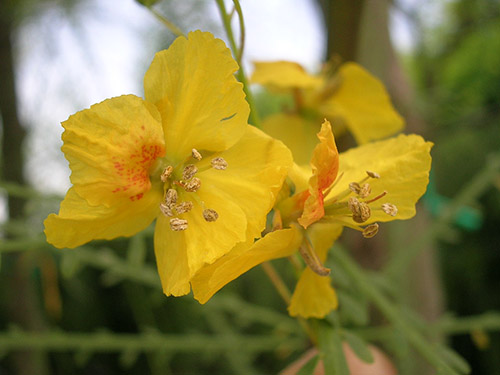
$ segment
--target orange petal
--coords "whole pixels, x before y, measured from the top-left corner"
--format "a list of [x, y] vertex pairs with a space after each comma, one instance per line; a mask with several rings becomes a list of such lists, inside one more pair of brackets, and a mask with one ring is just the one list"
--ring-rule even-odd
[[297, 221], [305, 228], [324, 216], [323, 192], [333, 183], [337, 176], [339, 167], [339, 156], [330, 124], [326, 119], [322, 125], [320, 132], [317, 135], [320, 143], [315, 147], [311, 161], [312, 175], [309, 180], [309, 196], [305, 202], [303, 214]]

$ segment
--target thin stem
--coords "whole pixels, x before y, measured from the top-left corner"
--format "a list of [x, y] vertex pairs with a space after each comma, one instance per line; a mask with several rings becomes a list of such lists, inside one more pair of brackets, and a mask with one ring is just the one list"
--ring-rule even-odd
[[179, 27], [178, 27], [173, 23], [158, 12], [153, 8], [150, 6], [145, 7], [161, 22], [174, 34], [177, 36], [184, 36], [184, 34]]
[[[216, 0], [217, 5], [229, 40], [229, 43], [239, 67], [237, 74], [238, 80], [243, 84], [243, 88], [246, 95], [246, 99], [250, 107], [250, 123], [259, 128], [261, 127], [261, 121], [257, 111], [252, 92], [249, 88], [249, 84], [245, 74], [242, 60], [243, 44], [239, 51], [237, 47], [231, 25], [231, 18], [227, 12], [223, 0]], [[239, 16], [242, 37], [244, 37], [244, 32], [243, 19], [238, 0], [234, 0], [235, 8]]]
[[413, 327], [409, 325], [401, 315], [398, 309], [366, 278], [363, 272], [355, 262], [337, 245], [335, 251], [332, 252], [336, 262], [350, 275], [352, 280], [357, 286], [377, 307], [384, 315], [404, 336], [425, 359], [436, 368], [442, 370], [442, 374], [459, 375], [447, 363], [443, 361], [434, 349], [432, 345], [422, 336], [420, 332]]
[[245, 27], [242, 10], [240, 5], [239, 0], [233, 0], [234, 8], [236, 11], [238, 15], [240, 30], [240, 47], [238, 51], [237, 60], [240, 65], [241, 63], [245, 44], [245, 33], [246, 35]]
[[290, 305], [291, 299], [291, 294], [284, 282], [276, 271], [273, 265], [269, 262], [265, 262], [261, 264], [261, 265], [267, 275], [278, 292], [288, 307]]

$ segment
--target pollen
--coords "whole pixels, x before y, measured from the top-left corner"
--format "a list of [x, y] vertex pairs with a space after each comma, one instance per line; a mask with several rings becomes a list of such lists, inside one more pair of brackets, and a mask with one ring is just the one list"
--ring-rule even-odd
[[179, 214], [181, 214], [189, 212], [193, 207], [193, 203], [189, 201], [185, 201], [175, 205], [175, 211]]
[[198, 172], [198, 168], [193, 164], [189, 164], [184, 167], [182, 175], [183, 180], [189, 180], [194, 177], [194, 175]]
[[364, 238], [371, 238], [375, 236], [378, 232], [379, 228], [379, 225], [376, 223], [369, 225], [368, 226], [364, 228], [362, 233]]
[[168, 189], [166, 193], [165, 200], [166, 205], [170, 208], [176, 203], [178, 198], [178, 194], [176, 190], [174, 189]]
[[201, 181], [199, 178], [195, 177], [192, 178], [192, 179], [183, 185], [184, 188], [186, 192], [196, 192], [201, 186]]
[[389, 215], [394, 217], [395, 216], [397, 215], [398, 211], [397, 206], [393, 204], [389, 203], [383, 203], [381, 207], [384, 212]]
[[359, 193], [358, 193], [361, 198], [367, 198], [371, 193], [371, 187], [367, 182], [360, 187], [360, 189]]
[[200, 152], [194, 148], [192, 150], [192, 157], [197, 160], [199, 161], [202, 160], [202, 156]]
[[173, 171], [173, 167], [171, 166], [167, 166], [162, 173], [160, 177], [162, 182], [164, 182], [165, 183], [171, 175]]
[[160, 203], [160, 210], [164, 216], [171, 217], [173, 216], [173, 213], [171, 209], [168, 205], [164, 203]]
[[220, 157], [215, 157], [217, 158], [212, 159], [211, 164], [214, 169], [220, 170], [224, 170], [228, 167], [228, 163], [227, 162], [224, 158]]
[[380, 177], [380, 175], [378, 173], [370, 171], [366, 171], [367, 175], [372, 178], [379, 179]]
[[205, 209], [203, 212], [203, 216], [206, 221], [209, 222], [215, 222], [218, 218], [218, 214], [215, 210], [211, 209]]
[[348, 207], [351, 212], [352, 212], [353, 216], [353, 220], [358, 223], [362, 223], [366, 221], [370, 218], [371, 214], [371, 210], [367, 203], [361, 202], [356, 198], [354, 197], [350, 197], [348, 203]]
[[188, 228], [188, 224], [187, 220], [177, 218], [174, 218], [170, 219], [170, 226], [173, 231], [183, 231], [187, 229]]
[[359, 183], [355, 182], [351, 182], [349, 185], [349, 189], [356, 194], [359, 194], [360, 190], [361, 192], [361, 187]]

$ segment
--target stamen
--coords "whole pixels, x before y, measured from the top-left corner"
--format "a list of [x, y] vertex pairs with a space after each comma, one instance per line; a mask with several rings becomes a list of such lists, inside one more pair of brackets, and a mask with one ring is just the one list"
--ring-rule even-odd
[[364, 238], [371, 238], [375, 236], [378, 232], [379, 228], [379, 225], [376, 223], [369, 225], [368, 226], [364, 228], [362, 233]]
[[370, 171], [366, 171], [367, 175], [372, 178], [376, 178], [376, 179], [380, 178], [380, 175], [378, 173]]
[[193, 203], [189, 201], [185, 201], [180, 203], [175, 206], [175, 209], [178, 214], [181, 214], [189, 212], [193, 207]]
[[171, 166], [167, 166], [162, 173], [160, 177], [162, 182], [164, 182], [164, 184], [171, 175], [173, 171], [173, 167]]
[[308, 241], [306, 239], [299, 248], [299, 252], [307, 265], [312, 271], [321, 276], [328, 276], [331, 270], [323, 266], [323, 265], [317, 255]]
[[201, 186], [201, 181], [199, 178], [195, 177], [192, 178], [192, 179], [183, 185], [184, 188], [186, 192], [196, 192]]
[[371, 211], [369, 205], [363, 202], [360, 202], [357, 198], [353, 197], [351, 197], [348, 201], [348, 207], [351, 212], [352, 212], [353, 216], [353, 220], [358, 223], [362, 223], [369, 219], [371, 215]]
[[227, 168], [228, 164], [223, 157], [217, 157], [213, 159], [212, 158], [211, 164], [214, 169], [220, 170], [224, 170]]
[[173, 213], [171, 209], [168, 205], [164, 203], [160, 203], [160, 210], [162, 213], [163, 214], [168, 217], [172, 217], [173, 215]]
[[182, 176], [183, 180], [189, 180], [198, 172], [198, 168], [193, 164], [189, 164], [184, 167]]
[[166, 205], [170, 208], [177, 202], [178, 196], [177, 191], [174, 189], [168, 189], [166, 193], [165, 200]]
[[192, 150], [192, 157], [197, 160], [198, 160], [198, 161], [202, 159], [202, 156], [199, 151], [194, 148]]
[[209, 222], [215, 222], [218, 218], [218, 214], [215, 210], [211, 209], [205, 209], [203, 212], [203, 216], [206, 221]]
[[173, 231], [183, 231], [187, 229], [188, 228], [188, 224], [187, 220], [177, 218], [174, 218], [170, 219], [170, 226]]
[[361, 187], [359, 183], [355, 182], [351, 182], [349, 185], [349, 189], [356, 194], [359, 194], [360, 190], [361, 192]]
[[387, 214], [391, 216], [396, 216], [398, 212], [397, 206], [393, 204], [389, 203], [383, 203], [381, 207], [383, 211]]
[[383, 192], [372, 199], [368, 201], [366, 201], [364, 202], [368, 204], [380, 199], [386, 195], [387, 193], [387, 191], [383, 191]]
[[358, 193], [361, 198], [366, 198], [370, 195], [371, 191], [371, 186], [367, 183], [366, 183], [361, 186], [359, 193]]

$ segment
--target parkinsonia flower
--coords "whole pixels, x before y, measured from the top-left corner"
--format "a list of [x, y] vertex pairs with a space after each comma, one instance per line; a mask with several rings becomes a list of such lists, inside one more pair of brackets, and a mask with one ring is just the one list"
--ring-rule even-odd
[[73, 115], [62, 124], [64, 128], [62, 149], [70, 164], [72, 185], [61, 205], [59, 214], [52, 214], [44, 221], [47, 241], [60, 248], [73, 248], [95, 239], [111, 239], [121, 236], [130, 236], [144, 229], [156, 219], [154, 242], [158, 268], [165, 295], [189, 294], [191, 278], [204, 266], [214, 262], [238, 244], [254, 241], [265, 227], [265, 220], [292, 162], [290, 153], [284, 145], [247, 124], [249, 110], [241, 85], [232, 74], [239, 68], [224, 43], [208, 33], [197, 31], [177, 39], [168, 50], [158, 52], [144, 78], [145, 100], [129, 95], [109, 99]]
[[304, 168], [296, 166], [289, 172], [296, 193], [281, 200], [275, 205], [274, 221], [272, 231], [249, 247], [239, 246], [194, 276], [192, 285], [195, 297], [203, 303], [227, 283], [256, 265], [268, 260], [291, 255], [298, 250], [307, 265], [296, 286], [289, 308], [290, 315], [306, 317], [323, 317], [338, 305], [329, 275], [330, 271], [323, 266], [328, 250], [341, 233], [344, 226], [359, 230], [365, 238], [371, 238], [378, 232], [378, 222], [412, 218], [415, 213], [415, 204], [425, 191], [431, 162], [430, 151], [432, 144], [415, 135], [401, 135], [395, 138], [363, 145], [342, 154], [338, 154], [329, 121], [325, 121], [318, 134], [319, 144], [315, 147], [311, 161], [311, 170], [307, 172]]
[[252, 81], [273, 90], [292, 94], [295, 107], [285, 112], [272, 115], [265, 119], [262, 125], [265, 132], [282, 141], [293, 151], [295, 162], [300, 165], [307, 164], [316, 143], [315, 134], [320, 130], [318, 126], [325, 117], [333, 123], [336, 128], [334, 133], [338, 136], [344, 127], [352, 133], [358, 144], [362, 144], [390, 136], [401, 130], [404, 122], [392, 105], [389, 97], [382, 83], [359, 65], [354, 63], [346, 63], [337, 68], [330, 63], [319, 75], [310, 75], [299, 64], [285, 61], [256, 63]]

